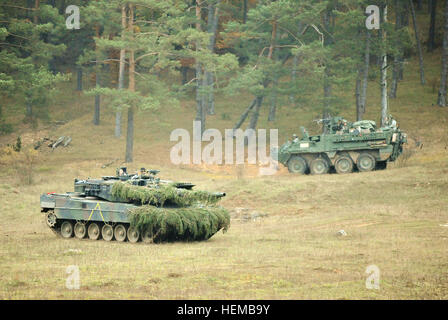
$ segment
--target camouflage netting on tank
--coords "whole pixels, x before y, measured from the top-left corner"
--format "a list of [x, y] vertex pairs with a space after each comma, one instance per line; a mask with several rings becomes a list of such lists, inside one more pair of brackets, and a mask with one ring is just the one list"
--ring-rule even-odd
[[164, 185], [158, 185], [157, 188], [142, 186], [136, 186], [123, 182], [114, 182], [112, 189], [112, 195], [119, 198], [128, 200], [139, 201], [143, 204], [163, 205], [166, 201], [181, 206], [189, 206], [197, 202], [201, 202], [207, 204], [213, 204], [219, 201], [220, 197], [205, 191], [201, 191], [182, 189], [177, 188], [170, 184]]
[[160, 208], [148, 205], [134, 209], [130, 211], [131, 222], [131, 226], [137, 227], [140, 233], [148, 232], [154, 242], [191, 241], [207, 240], [220, 230], [227, 231], [230, 226], [230, 216], [228, 211], [221, 207], [195, 207], [173, 208]]

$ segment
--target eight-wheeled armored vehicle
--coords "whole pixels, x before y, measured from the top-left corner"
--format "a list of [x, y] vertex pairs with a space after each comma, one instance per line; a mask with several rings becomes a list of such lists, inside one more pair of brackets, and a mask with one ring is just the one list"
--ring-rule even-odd
[[45, 222], [51, 229], [65, 238], [75, 237], [81, 239], [86, 237], [93, 240], [98, 239], [135, 242], [187, 241], [206, 240], [222, 229], [226, 231], [230, 224], [230, 217], [228, 212], [222, 207], [215, 205], [226, 193], [214, 193], [193, 190], [194, 185], [190, 183], [177, 182], [162, 180], [156, 176], [159, 170], [147, 170], [142, 168], [139, 173], [131, 174], [127, 173], [126, 167], [120, 167], [117, 171], [115, 176], [105, 176], [99, 179], [74, 180], [74, 192], [42, 194], [40, 198], [41, 211], [45, 214]]
[[365, 120], [351, 123], [340, 117], [316, 120], [324, 124], [324, 133], [320, 135], [310, 136], [305, 128], [301, 127], [302, 138], [298, 138], [294, 133], [292, 140], [288, 141], [279, 148], [277, 156], [279, 162], [286, 166], [291, 173], [305, 174], [303, 173], [320, 174], [328, 173], [332, 167], [338, 173], [349, 173], [356, 169], [360, 171], [370, 171], [376, 169], [385, 169], [388, 161], [395, 161], [403, 151], [403, 144], [407, 142], [406, 134], [402, 132], [398, 128], [395, 120], [389, 115], [388, 125], [377, 129], [375, 121]]

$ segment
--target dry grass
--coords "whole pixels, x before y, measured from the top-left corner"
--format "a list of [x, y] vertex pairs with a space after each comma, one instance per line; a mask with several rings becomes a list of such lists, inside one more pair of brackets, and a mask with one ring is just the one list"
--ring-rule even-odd
[[[268, 215], [259, 219], [246, 221], [233, 218], [229, 232], [216, 235], [206, 242], [149, 245], [68, 240], [59, 239], [47, 228], [39, 211], [39, 195], [45, 192], [72, 190], [74, 178], [114, 174], [115, 164], [107, 169], [100, 169], [103, 164], [123, 157], [125, 140], [113, 138], [113, 112], [104, 108], [100, 126], [94, 127], [91, 123], [93, 104], [83, 96], [75, 104], [67, 102], [63, 113], [54, 108], [54, 120], [72, 118], [66, 125], [35, 131], [19, 128], [25, 144], [43, 135], [70, 135], [73, 139], [71, 146], [50, 152], [45, 146], [41, 153], [42, 163], [36, 168], [34, 185], [20, 186], [10, 167], [1, 167], [0, 179], [0, 299], [38, 298], [59, 299], [110, 298], [177, 299], [212, 298], [235, 299], [316, 299], [448, 299], [448, 226], [448, 178], [447, 122], [448, 110], [432, 105], [436, 98], [429, 86], [421, 87], [417, 80], [417, 63], [411, 61], [399, 86], [398, 99], [390, 101], [392, 113], [410, 137], [409, 150], [415, 150], [411, 157], [382, 171], [346, 175], [290, 176], [284, 168], [274, 176], [257, 177], [257, 167], [243, 166], [236, 167], [224, 166], [177, 167], [169, 163], [169, 134], [175, 128], [191, 129], [195, 106], [191, 100], [173, 112], [168, 106], [156, 113], [142, 112], [137, 115], [134, 163], [131, 168], [137, 170], [142, 166], [162, 169], [163, 178], [195, 182], [198, 188], [213, 191], [224, 191], [229, 195], [221, 202], [227, 209], [242, 207]], [[296, 131], [299, 125], [308, 125], [319, 113], [280, 106], [278, 119], [273, 123], [266, 122], [267, 110], [262, 112], [260, 127], [280, 129], [280, 143]], [[231, 128], [243, 105], [249, 102], [249, 96], [217, 100], [218, 115], [208, 119], [208, 127]], [[80, 267], [81, 287], [78, 291], [65, 289], [66, 268], [69, 264]], [[369, 89], [369, 104], [366, 118], [379, 119], [379, 89], [373, 81]], [[380, 268], [380, 290], [367, 290], [365, 268], [373, 264]], [[427, 57], [426, 73], [429, 77], [438, 74], [440, 52]], [[15, 140], [18, 132], [0, 140], [2, 144]], [[335, 234], [342, 228], [348, 235], [341, 238]], [[353, 120], [354, 116], [351, 108], [346, 117]], [[423, 144], [422, 148], [414, 146], [416, 141]]]

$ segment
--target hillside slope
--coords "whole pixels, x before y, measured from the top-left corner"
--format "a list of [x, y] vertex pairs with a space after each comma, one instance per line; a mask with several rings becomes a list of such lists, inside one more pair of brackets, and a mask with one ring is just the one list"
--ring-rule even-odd
[[[169, 141], [170, 132], [177, 127], [191, 131], [195, 105], [193, 101], [184, 101], [178, 110], [167, 106], [156, 112], [139, 112], [136, 117], [135, 162], [130, 165], [132, 171], [141, 167], [161, 169], [164, 178], [195, 182], [200, 189], [223, 191], [228, 193], [222, 204], [232, 212], [232, 224], [228, 233], [216, 235], [207, 242], [151, 245], [68, 240], [58, 238], [47, 228], [39, 211], [39, 195], [46, 192], [72, 190], [73, 179], [113, 174], [124, 157], [125, 138], [115, 139], [113, 135], [114, 112], [107, 109], [107, 100], [103, 102], [101, 125], [92, 125], [93, 99], [71, 91], [69, 85], [52, 108], [54, 121], [60, 120], [69, 121], [62, 125], [41, 125], [36, 131], [20, 124], [20, 110], [8, 116], [18, 124], [14, 133], [0, 139], [2, 145], [14, 142], [19, 134], [26, 145], [45, 136], [56, 137], [69, 134], [73, 140], [69, 147], [53, 150], [42, 146], [35, 172], [35, 184], [23, 186], [17, 178], [12, 167], [2, 166], [0, 172], [0, 298], [142, 298], [146, 299], [199, 298], [247, 299], [310, 298], [447, 299], [448, 183], [448, 110], [434, 105], [436, 97], [431, 85], [421, 86], [418, 82], [418, 64], [413, 58], [405, 70], [404, 81], [399, 84], [398, 98], [390, 101], [390, 111], [410, 138], [405, 157], [385, 170], [367, 173], [354, 173], [349, 175], [293, 176], [283, 169], [274, 176], [258, 177], [254, 168], [227, 166], [175, 166], [169, 162], [169, 150], [174, 143]], [[260, 117], [259, 128], [278, 128], [280, 144], [303, 124], [316, 132], [311, 120], [319, 116], [319, 111], [311, 106], [295, 109], [291, 106], [280, 106], [277, 121], [268, 124], [266, 107]], [[231, 128], [242, 108], [248, 104], [251, 96], [217, 97], [217, 115], [207, 119], [207, 128]], [[370, 84], [366, 119], [379, 120], [379, 86], [373, 80]], [[66, 267], [74, 264], [80, 267], [81, 287], [78, 291], [65, 288]], [[380, 271], [380, 290], [366, 290], [366, 267], [376, 265]], [[438, 78], [440, 52], [425, 57], [427, 79]], [[344, 116], [350, 120], [354, 118], [354, 106], [348, 106]], [[344, 229], [348, 236], [338, 236], [336, 231]], [[251, 215], [256, 219], [245, 219], [241, 212]], [[107, 169], [100, 167], [115, 160]]]

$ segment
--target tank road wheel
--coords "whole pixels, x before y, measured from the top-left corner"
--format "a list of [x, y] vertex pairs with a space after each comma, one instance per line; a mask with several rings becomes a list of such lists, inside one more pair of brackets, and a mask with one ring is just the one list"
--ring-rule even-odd
[[74, 227], [74, 231], [75, 237], [81, 239], [85, 238], [85, 237], [87, 233], [87, 229], [84, 223], [80, 222], [77, 222]]
[[290, 173], [300, 174], [304, 174], [306, 172], [307, 168], [307, 164], [305, 160], [301, 157], [296, 155], [293, 155], [288, 161], [288, 169]]
[[125, 226], [121, 224], [117, 224], [119, 225], [116, 225], [114, 231], [114, 235], [116, 240], [122, 242], [126, 240], [126, 234], [127, 234]]
[[107, 224], [105, 224], [102, 228], [102, 233], [101, 231], [102, 237], [105, 241], [111, 241], [113, 239], [114, 235], [114, 231], [112, 226]]
[[142, 241], [145, 243], [151, 243], [153, 242], [153, 238], [151, 232], [147, 230], [142, 233]]
[[64, 221], [61, 226], [61, 233], [62, 237], [67, 238], [71, 238], [73, 235], [73, 224], [69, 221]]
[[335, 169], [338, 174], [351, 173], [353, 170], [354, 164], [352, 160], [349, 156], [345, 155], [341, 155], [337, 157], [337, 158], [334, 165]]
[[375, 168], [376, 164], [376, 160], [375, 159], [371, 154], [367, 153], [363, 153], [361, 154], [360, 154], [357, 160], [357, 166], [359, 171], [364, 172], [371, 171]]
[[89, 239], [94, 240], [98, 240], [101, 234], [100, 229], [97, 223], [91, 223], [88, 228], [88, 235]]
[[129, 227], [127, 231], [127, 235], [129, 242], [135, 243], [139, 241], [140, 235], [140, 233], [137, 228], [133, 227]]
[[329, 172], [329, 166], [327, 161], [323, 158], [317, 158], [313, 160], [312, 161], [310, 165], [310, 170], [311, 174], [315, 175], [320, 174], [324, 174]]

